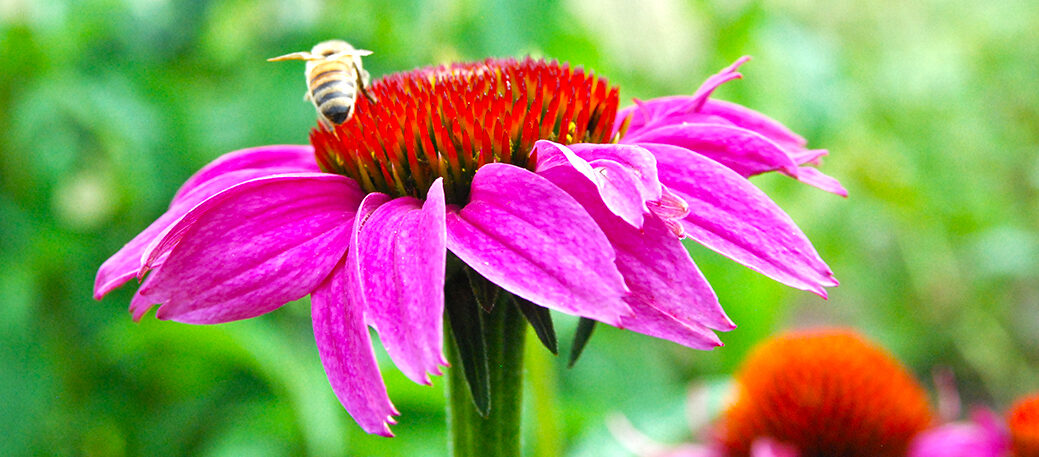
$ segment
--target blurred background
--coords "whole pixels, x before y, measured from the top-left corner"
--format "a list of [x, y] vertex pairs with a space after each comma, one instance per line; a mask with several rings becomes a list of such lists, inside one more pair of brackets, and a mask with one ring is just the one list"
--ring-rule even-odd
[[[853, 326], [896, 353], [929, 387], [931, 369], [945, 365], [955, 372], [965, 403], [983, 402], [1004, 410], [1014, 397], [1039, 389], [1039, 58], [1039, 8], [1034, 1], [679, 1], [570, 0], [561, 2], [488, 0], [342, 1], [0, 0], [0, 395], [1, 455], [255, 455], [435, 456], [445, 454], [442, 378], [431, 388], [410, 384], [389, 362], [383, 365], [390, 395], [402, 414], [394, 440], [365, 435], [337, 403], [320, 367], [306, 301], [249, 321], [217, 326], [193, 326], [155, 320], [151, 313], [135, 325], [126, 311], [133, 285], [95, 302], [90, 296], [96, 267], [163, 211], [179, 184], [221, 153], [254, 145], [306, 142], [314, 108], [302, 102], [303, 64], [264, 62], [269, 57], [308, 48], [318, 41], [339, 36], [376, 53], [365, 61], [373, 77], [450, 60], [533, 54], [581, 64], [620, 84], [624, 100], [693, 92], [703, 79], [746, 53], [755, 59], [742, 68], [745, 79], [726, 84], [716, 95], [768, 113], [831, 152], [821, 170], [840, 179], [852, 195], [846, 200], [774, 175], [753, 179], [797, 220], [842, 282], [828, 300], [787, 288], [695, 245], [689, 248], [739, 328], [722, 336], [726, 347], [705, 353], [601, 325], [575, 369], [532, 343], [528, 356], [527, 453], [533, 456], [627, 456], [603, 425], [610, 414], [621, 413], [657, 440], [675, 442], [690, 437], [683, 400], [690, 383], [722, 384], [755, 342], [779, 330], [812, 326]], [[576, 323], [556, 315], [565, 351]]]

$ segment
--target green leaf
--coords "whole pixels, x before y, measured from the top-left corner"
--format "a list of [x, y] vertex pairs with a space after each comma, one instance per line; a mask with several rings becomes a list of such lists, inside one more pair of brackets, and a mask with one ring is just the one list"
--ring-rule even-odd
[[457, 347], [465, 377], [473, 402], [481, 416], [487, 417], [491, 405], [489, 372], [485, 337], [483, 329], [483, 317], [469, 280], [464, 275], [456, 275], [445, 287], [445, 307], [449, 325]]
[[512, 295], [513, 301], [533, 328], [537, 336], [544, 346], [554, 354], [558, 355], [558, 343], [550, 313], [548, 309], [537, 305], [518, 296]]
[[579, 322], [571, 349], [569, 358], [568, 367], [573, 367], [577, 360], [580, 356], [592, 334], [595, 327], [596, 321], [591, 319], [582, 317]]

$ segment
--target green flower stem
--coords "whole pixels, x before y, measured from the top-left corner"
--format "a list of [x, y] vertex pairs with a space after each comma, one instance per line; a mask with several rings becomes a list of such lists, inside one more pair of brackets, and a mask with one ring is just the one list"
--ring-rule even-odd
[[491, 398], [490, 409], [487, 417], [481, 417], [474, 404], [465, 377], [454, 338], [447, 331], [447, 355], [451, 365], [447, 372], [447, 419], [450, 432], [448, 443], [451, 457], [520, 457], [520, 431], [523, 379], [523, 356], [525, 337], [525, 321], [517, 308], [510, 303], [498, 303], [492, 312], [483, 315]]
[[527, 331], [527, 339], [534, 349], [525, 353], [525, 365], [528, 378], [527, 386], [532, 400], [527, 403], [531, 410], [528, 417], [537, 417], [537, 424], [527, 436], [528, 440], [528, 453], [534, 457], [558, 457], [563, 455], [560, 418], [557, 410], [558, 400], [558, 382], [554, 367], [555, 358], [551, 352], [540, 347], [539, 341], [534, 331]]

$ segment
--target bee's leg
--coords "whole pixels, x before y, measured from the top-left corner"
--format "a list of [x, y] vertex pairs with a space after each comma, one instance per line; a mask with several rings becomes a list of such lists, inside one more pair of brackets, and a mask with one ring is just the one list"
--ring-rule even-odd
[[322, 126], [327, 130], [334, 133], [335, 131], [334, 125], [322, 114], [318, 113], [317, 119]]
[[377, 101], [376, 97], [369, 92], [366, 88], [362, 86], [361, 89], [362, 94], [373, 104], [377, 103]]
[[303, 99], [304, 102], [311, 102], [312, 100], [309, 90], [305, 92]]
[[377, 100], [367, 89], [368, 72], [361, 70], [363, 71], [358, 72], [357, 85], [363, 95], [373, 104], [377, 103]]

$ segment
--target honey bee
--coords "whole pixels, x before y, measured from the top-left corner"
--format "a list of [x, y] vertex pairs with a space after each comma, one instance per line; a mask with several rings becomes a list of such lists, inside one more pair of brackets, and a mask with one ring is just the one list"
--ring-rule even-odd
[[301, 60], [306, 61], [305, 73], [307, 89], [303, 99], [313, 103], [319, 115], [319, 121], [330, 130], [335, 126], [342, 124], [351, 118], [354, 113], [358, 90], [371, 102], [375, 103], [376, 99], [367, 89], [370, 83], [370, 74], [362, 68], [361, 57], [373, 54], [368, 50], [356, 49], [344, 40], [330, 40], [316, 44], [310, 52], [297, 52], [268, 59], [268, 61]]

